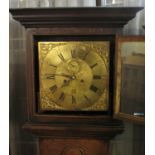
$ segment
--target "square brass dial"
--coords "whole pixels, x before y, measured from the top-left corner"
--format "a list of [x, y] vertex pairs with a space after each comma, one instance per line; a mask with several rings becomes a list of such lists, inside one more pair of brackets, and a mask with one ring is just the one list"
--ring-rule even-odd
[[45, 110], [52, 111], [107, 111], [109, 107], [109, 63], [110, 41], [63, 41], [59, 42], [51, 41], [39, 41], [38, 44], [39, 73], [39, 106], [40, 110], [47, 111]]

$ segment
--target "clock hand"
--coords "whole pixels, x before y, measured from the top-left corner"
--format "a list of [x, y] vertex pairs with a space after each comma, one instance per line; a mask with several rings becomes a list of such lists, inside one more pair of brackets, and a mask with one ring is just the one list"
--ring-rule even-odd
[[76, 76], [74, 75], [68, 75], [63, 73], [61, 74], [55, 74], [55, 76], [63, 76], [68, 78], [72, 80], [75, 80], [76, 78]]
[[63, 87], [68, 86], [72, 80], [75, 80], [77, 78], [75, 76], [71, 76], [69, 80], [65, 80], [62, 86]]
[[61, 74], [50, 74], [45, 76], [48, 76], [50, 78], [57, 76], [61, 76], [66, 77], [72, 79], [72, 77], [73, 76], [69, 75], [63, 73]]
[[73, 79], [68, 79], [70, 80], [64, 81], [66, 82], [62, 84], [64, 85], [60, 86], [63, 87], [68, 86]]
[[71, 79], [72, 79], [72, 76], [71, 75], [67, 75], [63, 73], [61, 74], [59, 75], [59, 74], [55, 76], [61, 76], [67, 77]]

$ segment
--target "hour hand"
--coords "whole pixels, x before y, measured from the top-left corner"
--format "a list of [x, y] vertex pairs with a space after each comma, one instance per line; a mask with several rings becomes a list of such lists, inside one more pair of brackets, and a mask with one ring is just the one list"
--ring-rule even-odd
[[63, 87], [68, 86], [73, 79], [72, 78], [68, 80], [64, 80], [64, 82], [61, 87]]

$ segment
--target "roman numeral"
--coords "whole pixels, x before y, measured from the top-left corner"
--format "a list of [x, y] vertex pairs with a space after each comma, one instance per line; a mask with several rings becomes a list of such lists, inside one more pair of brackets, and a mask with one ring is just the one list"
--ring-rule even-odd
[[85, 53], [82, 59], [85, 60], [89, 52], [85, 52]]
[[95, 63], [95, 64], [89, 67], [93, 68], [99, 64]]
[[75, 104], [76, 103], [76, 99], [73, 95], [72, 97], [72, 104]]
[[96, 86], [92, 85], [90, 86], [90, 90], [91, 90], [96, 93], [98, 89]]
[[50, 79], [55, 79], [55, 75], [53, 74], [49, 75], [45, 78]]
[[76, 51], [75, 50], [71, 50], [71, 54], [72, 58], [76, 58]]
[[90, 101], [90, 100], [85, 94], [84, 97], [89, 103]]
[[65, 61], [64, 57], [61, 52], [59, 55], [58, 53], [59, 58], [63, 61]]
[[55, 68], [58, 66], [51, 64], [48, 65], [51, 66]]
[[100, 75], [94, 75], [93, 78], [94, 80], [98, 80], [102, 78], [101, 77]]
[[62, 92], [59, 98], [60, 101], [64, 101], [65, 97], [65, 94]]
[[55, 93], [57, 89], [57, 87], [58, 86], [54, 85], [53, 86], [49, 88], [53, 94], [54, 93]]

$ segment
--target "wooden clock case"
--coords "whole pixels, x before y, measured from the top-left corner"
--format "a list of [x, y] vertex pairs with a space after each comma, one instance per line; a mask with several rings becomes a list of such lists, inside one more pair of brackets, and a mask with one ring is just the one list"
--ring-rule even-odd
[[[113, 119], [113, 103], [115, 92], [115, 45], [115, 35], [121, 33], [121, 28], [131, 19], [135, 16], [136, 12], [142, 9], [138, 7], [130, 8], [96, 8], [39, 8], [33, 9], [29, 8], [21, 9], [9, 9], [14, 19], [20, 22], [27, 29], [27, 81], [28, 117], [28, 121], [23, 126], [24, 129], [39, 137], [39, 145], [40, 155], [75, 155], [95, 155], [100, 154], [109, 155], [109, 140], [118, 134], [122, 133], [123, 129], [123, 125], [121, 121]], [[37, 51], [37, 42], [44, 40], [66, 41], [77, 40], [103, 40], [110, 41], [110, 84], [110, 103], [109, 110], [105, 112], [67, 112], [43, 112], [38, 110], [38, 101], [37, 97], [38, 93], [38, 86]]]

